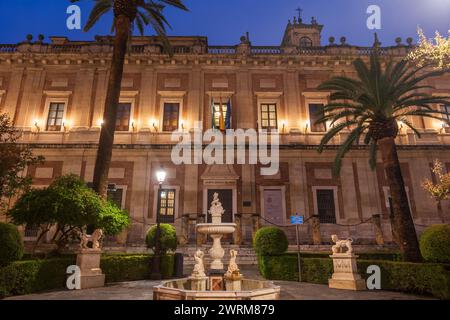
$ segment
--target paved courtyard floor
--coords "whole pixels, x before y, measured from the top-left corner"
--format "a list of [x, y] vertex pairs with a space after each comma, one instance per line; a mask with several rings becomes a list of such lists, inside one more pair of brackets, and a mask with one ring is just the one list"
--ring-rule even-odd
[[[102, 288], [74, 291], [62, 290], [64, 291], [53, 291], [44, 293], [19, 296], [8, 298], [10, 300], [152, 300], [153, 296], [152, 288], [161, 283], [158, 281], [136, 281], [110, 284]], [[281, 299], [284, 300], [406, 300], [431, 299], [428, 297], [417, 296], [397, 292], [381, 291], [365, 291], [359, 292], [329, 289], [327, 285], [321, 285], [283, 281], [274, 281], [275, 284], [281, 286]], [[241, 271], [249, 278], [262, 279], [258, 272], [255, 268], [245, 268]]]
[[[57, 291], [13, 297], [6, 299], [13, 300], [152, 300], [153, 296], [152, 291], [152, 287], [160, 283], [153, 281], [137, 281], [135, 282], [128, 282], [113, 284], [103, 288], [74, 291]], [[380, 291], [370, 291], [358, 292], [329, 289], [327, 286], [314, 284], [277, 281], [274, 283], [281, 286], [281, 299], [284, 300], [405, 300], [428, 299], [427, 297], [423, 297], [394, 292]]]

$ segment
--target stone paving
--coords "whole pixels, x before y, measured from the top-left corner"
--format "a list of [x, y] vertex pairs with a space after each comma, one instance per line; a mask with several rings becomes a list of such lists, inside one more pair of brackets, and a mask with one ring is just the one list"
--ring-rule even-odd
[[[64, 291], [53, 291], [44, 293], [13, 297], [6, 299], [13, 300], [152, 300], [153, 297], [152, 288], [160, 283], [159, 281], [136, 281], [111, 284], [103, 288], [74, 291], [62, 290]], [[329, 289], [328, 286], [324, 285], [283, 281], [274, 281], [275, 284], [281, 286], [281, 299], [284, 300], [414, 300], [431, 299], [427, 297], [418, 296], [395, 292], [383, 291], [365, 291], [359, 292]], [[241, 271], [249, 278], [262, 279], [255, 268], [245, 269]]]
[[[128, 282], [113, 284], [103, 288], [74, 291], [56, 291], [9, 298], [5, 300], [152, 300], [153, 296], [152, 291], [152, 287], [160, 283], [153, 281], [138, 281], [134, 282]], [[358, 292], [329, 289], [327, 286], [314, 284], [289, 282], [274, 282], [281, 287], [281, 300], [416, 300], [429, 299], [426, 297], [417, 296], [400, 293], [383, 291], [370, 291]]]

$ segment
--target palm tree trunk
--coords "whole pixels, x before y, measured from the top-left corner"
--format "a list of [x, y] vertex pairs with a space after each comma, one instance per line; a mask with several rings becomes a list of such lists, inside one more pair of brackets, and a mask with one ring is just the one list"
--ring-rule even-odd
[[116, 20], [116, 33], [114, 41], [114, 49], [106, 97], [102, 128], [101, 128], [98, 151], [94, 170], [93, 187], [96, 192], [102, 197], [106, 199], [107, 193], [108, 176], [112, 155], [112, 151], [114, 139], [117, 111], [120, 96], [121, 84], [123, 75], [124, 63], [131, 24], [129, 18], [123, 15], [119, 15]]
[[405, 261], [414, 262], [420, 262], [422, 259], [420, 252], [419, 245], [415, 228], [409, 205], [406, 191], [397, 152], [395, 141], [393, 137], [388, 137], [378, 140], [378, 146], [381, 153], [385, 171], [390, 190], [394, 217], [393, 217], [395, 232], [398, 235], [399, 245], [404, 257]]

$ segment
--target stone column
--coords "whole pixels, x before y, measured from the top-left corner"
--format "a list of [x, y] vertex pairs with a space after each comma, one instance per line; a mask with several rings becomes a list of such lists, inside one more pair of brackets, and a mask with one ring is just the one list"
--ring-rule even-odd
[[381, 223], [381, 217], [378, 213], [378, 215], [373, 215], [372, 217], [372, 221], [374, 229], [375, 239], [377, 245], [384, 245], [385, 243], [382, 230]]
[[312, 241], [314, 245], [321, 245], [322, 243], [320, 228], [320, 221], [319, 216], [315, 215], [310, 219], [311, 223], [310, 223], [312, 231]]
[[182, 245], [187, 245], [189, 241], [189, 225], [190, 215], [188, 214], [183, 214], [182, 219], [181, 231], [181, 235], [179, 239], [179, 244]]
[[234, 218], [236, 226], [236, 230], [234, 234], [234, 244], [237, 245], [241, 245], [242, 241], [242, 215], [240, 214], [236, 214], [235, 213]]
[[[200, 246], [206, 243], [206, 235], [199, 233], [196, 228], [196, 236], [197, 246]], [[200, 224], [205, 223], [205, 215], [203, 214], [199, 214], [197, 217], [197, 224]]]
[[252, 237], [254, 240], [257, 231], [261, 228], [260, 215], [258, 214], [253, 214], [252, 217], [252, 228], [253, 226], [252, 233]]

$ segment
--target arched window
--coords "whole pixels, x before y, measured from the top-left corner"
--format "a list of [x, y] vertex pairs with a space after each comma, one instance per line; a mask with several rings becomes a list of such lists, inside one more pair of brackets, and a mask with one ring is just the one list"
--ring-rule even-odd
[[300, 47], [312, 47], [312, 40], [308, 37], [302, 37], [300, 40]]

